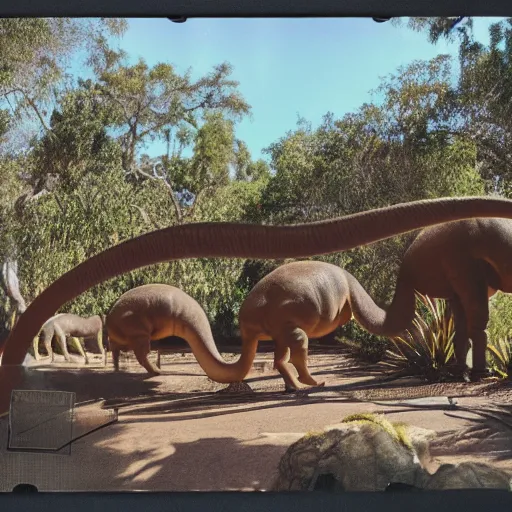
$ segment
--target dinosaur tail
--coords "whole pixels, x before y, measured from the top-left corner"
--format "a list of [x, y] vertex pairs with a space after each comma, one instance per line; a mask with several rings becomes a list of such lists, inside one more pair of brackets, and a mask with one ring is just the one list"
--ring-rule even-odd
[[387, 310], [380, 308], [366, 291], [355, 277], [347, 273], [347, 279], [350, 289], [350, 295], [349, 300], [353, 315], [356, 320], [364, 329], [373, 334], [381, 336], [390, 337], [397, 336], [407, 329], [411, 327], [415, 311], [415, 291], [408, 283], [404, 276], [401, 272], [398, 278], [394, 296], [391, 304]]
[[250, 337], [242, 334], [242, 347], [241, 354], [238, 360], [232, 363], [227, 363], [219, 352], [213, 338], [213, 335], [207, 337], [195, 326], [191, 326], [192, 331], [187, 337], [187, 341], [198, 363], [209, 378], [215, 382], [224, 383], [241, 382], [250, 370], [256, 354], [258, 342], [257, 337]]
[[273, 259], [306, 257], [343, 251], [425, 227], [445, 222], [477, 217], [512, 218], [512, 200], [477, 197], [467, 197], [417, 201], [359, 213], [336, 219], [299, 225], [274, 226], [226, 223], [204, 223], [179, 225], [148, 233], [110, 248], [88, 259], [66, 273], [44, 290], [29, 306], [21, 316], [6, 342], [1, 365], [21, 364], [32, 339], [43, 322], [62, 306], [90, 288], [106, 280], [144, 266], [177, 259], [224, 257], [232, 258]]

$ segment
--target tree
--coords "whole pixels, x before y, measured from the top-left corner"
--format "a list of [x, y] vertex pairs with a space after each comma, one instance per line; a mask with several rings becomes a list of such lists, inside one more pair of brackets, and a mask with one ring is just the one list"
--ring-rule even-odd
[[453, 89], [453, 100], [448, 112], [451, 120], [450, 133], [472, 140], [477, 150], [476, 161], [480, 174], [485, 181], [486, 191], [510, 195], [511, 146], [510, 103], [509, 99], [512, 92], [510, 77], [510, 59], [512, 44], [512, 18], [493, 24], [489, 27], [490, 43], [488, 47], [475, 40], [470, 17], [463, 26], [457, 26], [457, 30], [449, 32], [450, 18], [410, 18], [407, 24], [410, 28], [428, 33], [430, 41], [435, 43], [439, 38], [444, 37], [459, 43], [459, 69], [452, 74], [459, 78]]
[[110, 101], [116, 111], [115, 125], [123, 148], [123, 168], [128, 172], [136, 172], [136, 164], [137, 150], [148, 140], [163, 139], [170, 145], [169, 136], [177, 127], [182, 141], [187, 126], [197, 130], [202, 115], [212, 112], [222, 112], [225, 116], [237, 119], [249, 112], [249, 107], [236, 89], [238, 83], [228, 78], [232, 69], [227, 63], [216, 66], [212, 72], [193, 82], [190, 71], [182, 75], [178, 74], [171, 64], [160, 63], [150, 68], [142, 58], [134, 65], [126, 64], [126, 53], [116, 52], [105, 46], [94, 64], [98, 78], [98, 89], [106, 99]]
[[57, 107], [50, 118], [49, 129], [35, 145], [31, 155], [34, 160], [32, 177], [34, 181], [41, 180], [45, 183], [48, 176], [54, 176], [72, 190], [88, 174], [100, 174], [114, 168], [119, 168], [121, 164], [121, 149], [118, 143], [108, 135], [109, 128], [113, 122], [114, 118], [111, 106], [103, 102], [102, 98], [90, 80], [84, 82], [79, 79], [78, 88], [65, 93], [58, 101]]
[[65, 75], [68, 60], [79, 48], [92, 51], [106, 33], [120, 35], [127, 28], [123, 19], [27, 18], [5, 18], [0, 20], [0, 108], [6, 109], [19, 120], [35, 117], [42, 128], [48, 131], [46, 107], [52, 102]]
[[[429, 62], [414, 62], [384, 79], [377, 91], [382, 99], [380, 104], [365, 104], [356, 112], [336, 120], [332, 114], [326, 115], [321, 125], [315, 130], [302, 119], [296, 129], [268, 148], [274, 173], [263, 193], [260, 220], [273, 223], [305, 222], [339, 216], [397, 203], [439, 196], [483, 194], [483, 183], [476, 166], [476, 146], [470, 138], [452, 132], [450, 113], [454, 93], [449, 80], [451, 70], [449, 57], [441, 56]], [[320, 258], [343, 266], [353, 273], [379, 302], [386, 302], [392, 292], [388, 282], [394, 282], [399, 263], [411, 237], [407, 235], [341, 254]]]
[[[459, 36], [471, 33], [473, 25], [473, 18], [464, 16], [453, 16], [451, 17], [415, 17], [407, 18], [406, 26], [411, 29], [420, 32], [426, 32], [430, 43], [434, 44], [442, 38], [453, 41]], [[402, 26], [405, 20], [401, 18], [393, 18], [391, 23], [397, 26]]]

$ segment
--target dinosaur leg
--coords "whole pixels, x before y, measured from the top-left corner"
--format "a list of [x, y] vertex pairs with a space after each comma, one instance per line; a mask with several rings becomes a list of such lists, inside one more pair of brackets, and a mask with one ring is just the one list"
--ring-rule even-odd
[[110, 341], [110, 347], [111, 349], [114, 368], [114, 371], [119, 371], [119, 367], [120, 347], [116, 343], [111, 340]]
[[455, 330], [454, 340], [453, 340], [456, 364], [454, 368], [454, 373], [462, 375], [467, 369], [466, 361], [470, 346], [467, 320], [464, 309], [458, 297], [453, 297], [448, 303], [453, 314]]
[[325, 386], [325, 381], [321, 382], [315, 380], [310, 373], [307, 365], [308, 359], [308, 348], [309, 342], [307, 334], [302, 329], [296, 328], [290, 336], [290, 362], [296, 369], [298, 373], [298, 379], [302, 384], [310, 386]]
[[66, 362], [70, 362], [71, 358], [67, 347], [66, 336], [60, 329], [55, 331], [55, 335], [61, 348]]
[[274, 358], [274, 369], [278, 370], [285, 383], [286, 390], [296, 390], [302, 387], [296, 376], [293, 373], [293, 366], [289, 363], [290, 357], [290, 350], [287, 344], [283, 342], [281, 338], [274, 338], [275, 343]]
[[475, 271], [473, 274], [469, 274], [470, 279], [462, 279], [456, 283], [453, 282], [455, 291], [458, 295], [467, 320], [467, 329], [468, 335], [472, 342], [473, 353], [472, 354], [473, 358], [472, 379], [477, 380], [482, 376], [488, 375], [486, 361], [487, 339], [486, 329], [489, 319], [488, 288], [485, 279]]
[[[307, 360], [308, 338], [304, 331], [297, 328], [283, 332], [278, 336], [274, 337], [275, 343], [275, 347], [274, 368], [278, 370], [285, 382], [285, 386], [287, 390], [295, 390], [303, 388], [305, 386], [322, 386], [325, 382], [317, 382], [311, 375], [307, 367]], [[294, 375], [293, 368], [297, 369], [298, 378]]]
[[53, 332], [51, 335], [45, 333], [44, 335], [43, 342], [47, 353], [50, 358], [51, 362], [54, 362], [54, 353], [52, 349]]
[[157, 360], [156, 365], [160, 370], [161, 366], [161, 352], [159, 348], [157, 351]]
[[84, 349], [81, 342], [80, 341], [77, 337], [71, 337], [70, 340], [74, 345], [77, 349], [81, 356], [84, 357], [85, 363], [85, 364], [89, 364], [89, 360], [87, 354]]
[[145, 368], [150, 375], [157, 375], [161, 374], [160, 369], [150, 362], [148, 358], [149, 353], [151, 348], [150, 341], [148, 338], [138, 340], [134, 340], [135, 344], [134, 353], [136, 357], [138, 362]]
[[102, 356], [103, 361], [103, 365], [106, 366], [107, 362], [106, 351], [103, 342], [103, 334], [101, 330], [99, 330], [96, 339], [98, 347]]
[[39, 336], [34, 337], [34, 338], [32, 343], [34, 356], [35, 360], [39, 361], [41, 358], [39, 351]]

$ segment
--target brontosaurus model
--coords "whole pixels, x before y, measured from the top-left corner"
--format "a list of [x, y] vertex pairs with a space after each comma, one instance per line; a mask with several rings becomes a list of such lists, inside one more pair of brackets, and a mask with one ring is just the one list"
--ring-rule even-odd
[[499, 198], [467, 197], [426, 200], [401, 204], [355, 214], [340, 218], [304, 224], [278, 226], [225, 223], [210, 223], [184, 224], [150, 232], [112, 247], [86, 260], [60, 277], [32, 301], [15, 326], [6, 342], [1, 362], [2, 366], [21, 365], [32, 340], [46, 320], [63, 305], [88, 289], [106, 280], [141, 267], [175, 259], [220, 257], [262, 259], [270, 259], [308, 257], [347, 250], [425, 227], [445, 222], [471, 218], [512, 218], [512, 201]]
[[[54, 354], [51, 346], [52, 340], [55, 336], [61, 348], [66, 361], [70, 361], [70, 356], [67, 347], [66, 338], [71, 337], [80, 353], [88, 365], [88, 357], [81, 344], [77, 338], [90, 338], [94, 337], [97, 341], [98, 347], [103, 357], [103, 362], [106, 366], [106, 352], [103, 343], [103, 322], [101, 316], [96, 315], [86, 318], [72, 314], [63, 313], [55, 315], [44, 323], [40, 332], [47, 352], [53, 362], [54, 358]], [[34, 353], [37, 359], [39, 336], [35, 336], [33, 342]]]
[[454, 344], [456, 360], [460, 371], [464, 371], [471, 338], [473, 351], [473, 378], [486, 373], [487, 324], [489, 319], [488, 299], [499, 290], [508, 293], [512, 293], [512, 220], [497, 218], [482, 218], [447, 223], [423, 229], [406, 251], [399, 272], [394, 298], [386, 311], [378, 307], [353, 276], [346, 276], [351, 292], [350, 304], [354, 315], [363, 328], [377, 335], [394, 336], [411, 326], [415, 309], [415, 290], [432, 298], [447, 299], [454, 317], [455, 331]]
[[244, 351], [240, 359], [232, 364], [225, 362], [216, 347], [208, 319], [203, 309], [194, 299], [178, 288], [163, 284], [149, 284], [134, 288], [123, 294], [112, 307], [106, 318], [106, 326], [115, 369], [119, 370], [119, 355], [121, 350], [133, 350], [138, 361], [151, 375], [159, 374], [160, 370], [148, 360], [151, 340], [160, 340], [169, 336], [177, 336], [187, 341], [200, 365], [208, 376], [214, 381], [227, 383], [241, 381], [250, 370], [256, 351], [254, 345]]

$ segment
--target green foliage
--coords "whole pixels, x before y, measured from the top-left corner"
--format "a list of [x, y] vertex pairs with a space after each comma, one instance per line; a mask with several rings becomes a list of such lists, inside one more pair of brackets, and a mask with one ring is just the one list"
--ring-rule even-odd
[[100, 174], [121, 166], [121, 149], [118, 143], [107, 135], [107, 130], [113, 119], [113, 112], [111, 107], [103, 103], [99, 94], [92, 82], [80, 82], [79, 88], [68, 93], [59, 100], [59, 110], [55, 109], [50, 120], [50, 129], [35, 147], [32, 153], [34, 160], [33, 178], [43, 178], [48, 175], [54, 175], [71, 190], [78, 185], [83, 178], [89, 174]]
[[[415, 17], [407, 18], [406, 24], [409, 28], [419, 32], [427, 32], [429, 42], [434, 44], [443, 38], [451, 41], [455, 40], [457, 36], [467, 36], [471, 31], [473, 26], [472, 17], [467, 17], [463, 26], [454, 27], [454, 22], [459, 17], [454, 16], [450, 17]], [[404, 22], [403, 18], [395, 18], [391, 22], [396, 26], [401, 26]]]
[[490, 306], [489, 310], [490, 316], [487, 329], [488, 343], [488, 351], [487, 356], [489, 368], [499, 376], [505, 378], [511, 374], [512, 370], [512, 296], [498, 291], [490, 300]]
[[8, 132], [11, 120], [11, 116], [8, 109], [0, 109], [0, 142], [1, 144], [2, 140]]
[[47, 129], [47, 108], [56, 99], [66, 77], [66, 69], [69, 64], [69, 58], [81, 51], [94, 52], [99, 40], [110, 34], [121, 35], [127, 27], [124, 20], [93, 18], [88, 19], [72, 18], [2, 18], [0, 22], [0, 108], [12, 109], [18, 122], [11, 124], [13, 139], [19, 136], [19, 127], [24, 125], [21, 121], [35, 119], [40, 127]]
[[388, 433], [393, 439], [407, 448], [413, 451], [413, 446], [405, 424], [398, 422], [391, 422], [383, 415], [368, 413], [356, 413], [345, 417], [342, 421], [342, 423], [358, 424], [362, 425], [369, 424], [382, 429]]
[[417, 308], [412, 331], [391, 339], [392, 348], [388, 350], [386, 360], [381, 363], [384, 367], [391, 368], [395, 371], [407, 371], [411, 374], [421, 376], [430, 381], [438, 381], [443, 379], [448, 372], [448, 368], [454, 357], [454, 349], [453, 340], [455, 333], [454, 322], [451, 313], [447, 310], [446, 301], [441, 299], [432, 299], [417, 293], [416, 300]]
[[510, 338], [506, 339], [500, 338], [500, 339], [489, 341], [487, 348], [487, 360], [488, 366], [492, 372], [503, 378], [508, 378], [512, 372], [512, 342]]
[[[93, 62], [98, 78], [97, 88], [115, 112], [115, 125], [123, 150], [123, 169], [131, 172], [135, 170], [138, 149], [147, 142], [159, 138], [168, 142], [167, 160], [180, 157], [180, 152], [191, 139], [191, 130], [199, 130], [196, 139], [197, 152], [202, 154], [201, 164], [206, 162], [198, 172], [202, 177], [207, 172], [217, 175], [227, 159], [225, 154], [219, 154], [231, 141], [226, 142], [226, 137], [233, 138], [228, 119], [235, 121], [249, 113], [250, 108], [237, 90], [238, 83], [228, 77], [232, 71], [231, 66], [226, 63], [215, 66], [212, 72], [195, 81], [191, 80], [190, 71], [183, 75], [178, 74], [170, 63], [158, 63], [150, 68], [142, 58], [134, 65], [128, 65], [125, 52], [116, 52], [104, 44]], [[171, 154], [171, 133], [175, 136], [172, 146], [180, 150]], [[217, 168], [208, 166], [213, 162], [217, 164]]]
[[233, 158], [234, 136], [234, 125], [232, 121], [225, 119], [220, 113], [214, 113], [207, 116], [205, 122], [198, 130], [195, 139], [194, 154], [190, 164], [190, 170], [188, 174], [188, 183], [182, 184], [191, 192], [196, 194], [203, 189], [214, 186], [226, 186], [229, 182], [229, 165]]
[[501, 339], [507, 339], [512, 338], [512, 296], [498, 291], [489, 301], [489, 322], [487, 328], [488, 339], [497, 342]]

